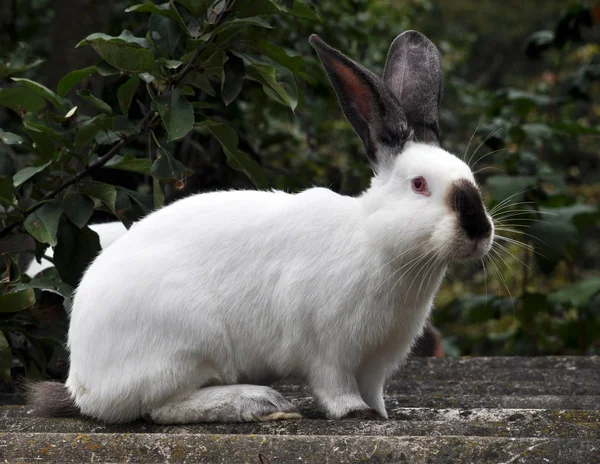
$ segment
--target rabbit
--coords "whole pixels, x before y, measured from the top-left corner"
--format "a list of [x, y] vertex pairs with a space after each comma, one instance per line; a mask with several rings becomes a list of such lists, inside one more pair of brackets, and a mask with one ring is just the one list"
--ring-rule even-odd
[[43, 382], [33, 386], [33, 408], [40, 415], [80, 414], [109, 423], [123, 423], [142, 418], [158, 424], [261, 421], [300, 418], [299, 409], [268, 385], [270, 379], [298, 378], [307, 383], [328, 418], [388, 418], [383, 397], [385, 380], [399, 368], [428, 319], [437, 292], [450, 262], [482, 258], [491, 248], [494, 227], [470, 168], [463, 161], [439, 147], [439, 108], [442, 92], [441, 54], [433, 43], [417, 31], [406, 31], [392, 42], [382, 79], [312, 34], [309, 41], [318, 54], [347, 118], [363, 142], [374, 175], [369, 188], [357, 197], [343, 196], [325, 188], [310, 188], [294, 195], [280, 191], [226, 191], [192, 195], [152, 213], [98, 255], [84, 275], [74, 297], [68, 339], [70, 370], [66, 384]]
[[[117, 221], [113, 222], [90, 225], [89, 228], [98, 234], [100, 244], [102, 249], [106, 248], [128, 231], [121, 221]], [[42, 271], [53, 266], [51, 262], [44, 258], [39, 262], [32, 260], [25, 271], [25, 274], [32, 278]], [[51, 258], [53, 257], [53, 252], [51, 247], [46, 251], [46, 255]]]

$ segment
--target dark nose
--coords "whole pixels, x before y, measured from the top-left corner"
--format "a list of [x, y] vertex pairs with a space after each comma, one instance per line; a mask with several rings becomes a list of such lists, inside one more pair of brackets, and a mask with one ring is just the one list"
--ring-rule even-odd
[[448, 194], [448, 202], [451, 209], [457, 213], [460, 225], [466, 233], [470, 239], [476, 240], [489, 237], [492, 229], [491, 224], [485, 212], [480, 192], [474, 184], [468, 180], [464, 179], [456, 182], [452, 186]]

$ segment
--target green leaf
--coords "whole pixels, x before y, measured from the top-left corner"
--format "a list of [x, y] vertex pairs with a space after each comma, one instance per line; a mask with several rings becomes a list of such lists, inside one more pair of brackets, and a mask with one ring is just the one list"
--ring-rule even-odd
[[175, 12], [171, 10], [169, 2], [161, 4], [156, 4], [148, 0], [147, 2], [129, 7], [125, 9], [125, 12], [151, 13], [159, 15], [164, 16], [173, 20], [177, 20], [177, 16]]
[[8, 145], [19, 145], [23, 143], [24, 139], [18, 135], [13, 133], [2, 131], [4, 130], [0, 129], [0, 141]]
[[14, 201], [14, 191], [13, 184], [10, 178], [0, 175], [0, 204], [7, 206], [12, 205]]
[[73, 116], [76, 112], [78, 107], [76, 106], [75, 106], [69, 110], [65, 115], [64, 118], [67, 119]]
[[51, 164], [52, 160], [38, 166], [32, 166], [26, 167], [17, 172], [13, 177], [13, 184], [15, 188], [19, 186], [32, 177], [36, 174], [42, 171]]
[[[36, 115], [32, 113], [28, 113], [23, 116], [23, 125], [25, 130], [33, 130], [40, 132], [49, 137], [63, 146], [71, 147], [72, 146], [70, 138], [70, 130], [66, 129], [59, 125], [57, 125], [53, 118], [46, 114]], [[63, 119], [63, 116], [58, 118]]]
[[146, 39], [135, 37], [128, 30], [124, 30], [118, 37], [114, 37], [99, 33], [92, 34], [78, 44], [77, 47], [87, 44], [91, 45], [98, 55], [110, 65], [123, 71], [131, 73], [144, 72], [151, 72], [154, 68], [154, 53], [150, 50], [151, 44]]
[[66, 217], [80, 229], [87, 225], [94, 211], [94, 202], [87, 196], [82, 195], [77, 192], [66, 197], [63, 201], [63, 209]]
[[239, 140], [236, 131], [232, 128], [226, 125], [213, 121], [205, 121], [199, 127], [206, 127], [220, 143], [226, 155], [228, 163], [232, 168], [245, 173], [255, 185], [258, 189], [267, 189], [269, 184], [265, 174], [261, 167], [245, 153], [237, 149]]
[[186, 8], [195, 16], [201, 16], [205, 14], [208, 8], [214, 0], [174, 0], [178, 3], [182, 5]]
[[[265, 93], [276, 101], [294, 110], [297, 105], [297, 88], [295, 91], [296, 95], [294, 95], [294, 88], [291, 88], [285, 84], [277, 80], [275, 67], [264, 63], [247, 63], [246, 66], [247, 77], [262, 84]], [[288, 95], [287, 89], [290, 93]]]
[[15, 291], [19, 291], [27, 289], [37, 289], [57, 294], [61, 296], [69, 303], [73, 293], [73, 287], [72, 287], [61, 280], [59, 275], [56, 269], [53, 267], [43, 270], [28, 283], [21, 282], [14, 287]]
[[168, 133], [168, 141], [179, 139], [187, 135], [194, 125], [194, 117], [193, 108], [190, 102], [180, 95], [180, 89], [176, 88], [171, 91], [166, 92], [156, 99], [156, 103], [164, 126]]
[[553, 130], [564, 133], [566, 135], [574, 136], [581, 135], [600, 135], [600, 129], [596, 127], [590, 127], [582, 124], [578, 121], [562, 121], [549, 125]]
[[187, 167], [177, 160], [166, 150], [160, 147], [157, 150], [157, 155], [155, 160], [153, 163], [150, 171], [153, 177], [165, 181], [185, 181], [186, 176], [190, 171]]
[[50, 137], [44, 132], [32, 127], [28, 127], [24, 131], [29, 137], [33, 141], [34, 147], [36, 151], [39, 156], [39, 161], [52, 161], [57, 153], [56, 145], [52, 137]]
[[77, 130], [75, 137], [75, 144], [78, 148], [82, 148], [91, 143], [100, 131], [110, 131], [113, 127], [114, 120], [105, 114], [101, 114], [84, 122]]
[[120, 140], [120, 136], [115, 132], [110, 130], [108, 131], [98, 132], [94, 138], [95, 142], [99, 145], [112, 145]]
[[172, 69], [173, 70], [177, 69], [183, 65], [183, 62], [178, 60], [170, 60], [163, 58], [158, 59], [160, 60], [156, 60], [156, 63], [168, 69]]
[[245, 67], [242, 59], [235, 55], [231, 55], [225, 64], [224, 67], [223, 79], [221, 89], [221, 94], [224, 104], [227, 106], [237, 98], [243, 87], [243, 79], [245, 72]]
[[294, 73], [306, 79], [307, 77], [304, 71], [305, 66], [305, 62], [303, 58], [292, 51], [288, 51], [282, 47], [270, 42], [261, 39], [256, 46], [267, 56], [281, 65], [287, 68]]
[[4, 62], [0, 61], [0, 78], [5, 78], [19, 74], [21, 74], [41, 64], [46, 60], [38, 59], [28, 64], [14, 65], [10, 62]]
[[79, 96], [87, 102], [93, 107], [99, 111], [108, 114], [112, 114], [112, 110], [110, 106], [105, 102], [97, 97], [91, 94], [89, 90], [85, 89], [76, 92]]
[[153, 178], [153, 192], [154, 208], [157, 209], [164, 207], [165, 196], [160, 182], [158, 178]]
[[26, 309], [32, 306], [36, 302], [34, 290], [30, 289], [9, 293], [0, 294], [0, 312], [14, 312]]
[[57, 93], [61, 96], [65, 96], [72, 87], [76, 84], [80, 82], [93, 74], [98, 73], [98, 68], [95, 66], [91, 66], [73, 71], [63, 77], [59, 82], [57, 88]]
[[138, 158], [130, 154], [126, 154], [125, 156], [121, 156], [117, 155], [107, 162], [104, 166], [106, 168], [116, 169], [139, 173], [142, 174], [149, 175], [151, 172], [152, 161], [147, 158]]
[[62, 280], [73, 287], [77, 286], [84, 272], [87, 268], [92, 260], [96, 257], [101, 250], [100, 243], [97, 233], [93, 231], [88, 227], [81, 229], [77, 228], [68, 221], [62, 221], [60, 230], [58, 243], [54, 250], [54, 258], [56, 268]]
[[582, 307], [589, 303], [594, 296], [600, 292], [600, 277], [590, 277], [574, 284], [563, 288], [549, 295], [549, 302], [557, 304], [567, 304], [577, 308]]
[[115, 209], [115, 205], [117, 194], [115, 187], [111, 185], [97, 182], [93, 183], [93, 184], [80, 188], [80, 193], [84, 194], [97, 201], [105, 205], [112, 212], [116, 215]]
[[135, 123], [129, 120], [123, 116], [119, 115], [114, 118], [113, 131], [119, 135], [134, 135], [140, 133], [141, 127], [139, 123]]
[[206, 93], [211, 96], [215, 96], [216, 94], [215, 90], [210, 82], [208, 77], [204, 74], [197, 71], [192, 71], [185, 77], [182, 83], [191, 85], [198, 88], [202, 90]]
[[[204, 69], [202, 74], [206, 76], [215, 76], [221, 81], [223, 77], [223, 70], [227, 57], [227, 56], [223, 48], [214, 46], [213, 44], [206, 44], [204, 52], [200, 54], [197, 61], [203, 64]], [[190, 58], [186, 56], [181, 58], [185, 63]]]
[[96, 67], [100, 76], [105, 77], [110, 76], [117, 75], [121, 74], [121, 70], [118, 69], [101, 60], [96, 65]]
[[13, 87], [11, 88], [4, 88], [0, 89], [0, 105], [11, 109], [16, 112], [20, 112], [23, 110], [29, 112], [36, 113], [45, 107], [46, 103], [45, 99], [31, 89], [26, 87]]
[[537, 179], [532, 176], [518, 176], [496, 175], [489, 178], [488, 179], [486, 184], [491, 193], [493, 200], [498, 201], [503, 201], [512, 195], [516, 195], [511, 200], [511, 202], [517, 202], [522, 201], [528, 188], [537, 186]]
[[24, 223], [25, 229], [37, 240], [42, 243], [47, 243], [54, 246], [57, 242], [57, 233], [59, 221], [62, 211], [62, 207], [57, 202], [47, 202], [35, 211], [28, 215]]
[[554, 32], [547, 30], [544, 30], [533, 33], [527, 40], [526, 49], [526, 54], [530, 57], [536, 58], [540, 56], [543, 52], [550, 48], [555, 39]]
[[108, 42], [116, 44], [120, 44], [133, 45], [144, 48], [149, 49], [151, 48], [151, 43], [147, 39], [134, 36], [129, 30], [125, 29], [119, 36], [115, 37], [102, 33], [95, 33], [88, 36], [77, 44], [76, 47], [77, 48], [83, 45], [91, 44], [95, 42]]
[[118, 88], [117, 93], [118, 100], [120, 109], [123, 115], [127, 116], [131, 103], [136, 92], [138, 88], [140, 80], [138, 75], [133, 75], [123, 84]]
[[18, 282], [21, 278], [21, 272], [19, 268], [18, 264], [13, 257], [6, 253], [6, 248], [3, 247], [6, 254], [0, 255], [2, 259], [0, 263], [0, 284], [11, 283]]
[[543, 222], [534, 222], [527, 231], [534, 239], [533, 243], [539, 254], [535, 255], [537, 262], [546, 273], [553, 270], [559, 260], [568, 257], [579, 240], [578, 222], [585, 222], [585, 218], [589, 216], [594, 217], [597, 213], [596, 208], [583, 204], [576, 204], [565, 207], [557, 208], [541, 208], [540, 210], [543, 215]]
[[153, 2], [147, 1], [146, 3], [142, 4], [135, 5], [126, 9], [125, 12], [139, 12], [150, 13], [156, 15], [163, 16], [177, 23], [182, 30], [187, 30], [185, 23], [181, 17], [177, 9], [168, 2], [161, 4], [154, 4]]
[[[288, 97], [289, 101], [289, 107], [294, 111], [297, 106], [299, 101], [297, 84], [292, 72], [286, 68], [281, 66], [276, 66], [276, 79], [280, 87], [284, 90]], [[266, 94], [272, 98], [278, 100], [279, 95], [275, 96], [270, 94], [275, 93], [269, 88], [265, 89], [263, 88]]]
[[5, 383], [10, 383], [11, 381], [12, 353], [11, 348], [4, 334], [0, 330], [0, 379]]
[[150, 18], [148, 25], [150, 36], [158, 52], [171, 56], [174, 54], [176, 49], [182, 40], [182, 35], [181, 30], [178, 24], [170, 19], [162, 16], [152, 14]]
[[134, 200], [134, 203], [138, 206], [141, 213], [141, 217], [145, 216], [151, 212], [153, 207], [153, 196], [151, 195], [143, 194], [139, 192], [123, 188], [119, 188], [119, 192], [125, 192], [130, 199]]
[[237, 8], [239, 16], [250, 16], [285, 13], [290, 15], [315, 21], [320, 21], [319, 17], [311, 8], [311, 7], [302, 1], [295, 0], [292, 5], [292, 0], [254, 0], [251, 2], [241, 2]]
[[199, 39], [206, 42], [212, 38], [217, 37], [222, 40], [229, 37], [247, 27], [254, 26], [268, 29], [272, 29], [272, 26], [264, 19], [260, 17], [249, 17], [247, 18], [237, 18], [225, 22], [216, 27], [214, 30], [200, 36]]
[[67, 109], [67, 105], [68, 101], [62, 98], [58, 95], [46, 87], [36, 82], [23, 78], [12, 78], [13, 81], [22, 83], [26, 87], [32, 90], [41, 97], [50, 103], [56, 108], [59, 109], [63, 114]]

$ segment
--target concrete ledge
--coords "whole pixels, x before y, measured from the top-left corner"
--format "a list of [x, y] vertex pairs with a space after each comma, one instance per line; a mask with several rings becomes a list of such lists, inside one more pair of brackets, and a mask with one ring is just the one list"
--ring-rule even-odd
[[600, 440], [522, 438], [518, 439], [504, 438], [432, 437], [314, 436], [154, 434], [116, 434], [7, 433], [0, 436], [0, 449], [7, 451], [3, 458], [11, 462], [126, 462], [137, 463], [158, 462], [181, 463], [185, 462], [234, 464], [241, 463], [260, 463], [261, 453], [265, 462], [353, 463], [358, 462], [429, 463], [470, 462], [476, 463], [511, 462], [546, 463], [550, 462], [587, 463], [599, 462]]
[[0, 407], [0, 462], [139, 462], [262, 463], [342, 463], [361, 462], [390, 463], [600, 463], [600, 358], [545, 357], [547, 358], [413, 359], [388, 383], [386, 403], [390, 417], [389, 421], [326, 420], [305, 387], [294, 385], [279, 385], [278, 389], [300, 408], [306, 419], [282, 422], [235, 424], [200, 424], [181, 426], [160, 426], [139, 422], [123, 425], [108, 425], [85, 419], [43, 419], [32, 417], [26, 406], [8, 405]]

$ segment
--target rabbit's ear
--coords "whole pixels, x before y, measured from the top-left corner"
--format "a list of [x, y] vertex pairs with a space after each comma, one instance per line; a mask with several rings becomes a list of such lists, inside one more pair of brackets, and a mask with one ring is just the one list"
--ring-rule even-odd
[[442, 66], [441, 54], [437, 48], [427, 37], [416, 31], [406, 31], [398, 36], [393, 42], [388, 53], [384, 74], [384, 82], [398, 100], [409, 124], [413, 130], [417, 141], [439, 145], [439, 110], [443, 87]]
[[320, 39], [317, 35], [313, 34], [308, 41], [316, 51], [326, 71], [339, 100], [341, 106], [347, 118], [364, 143], [369, 160], [376, 169], [387, 163], [393, 154], [401, 150], [411, 134], [410, 128], [397, 100], [392, 93], [386, 86], [381, 78], [328, 45]]

